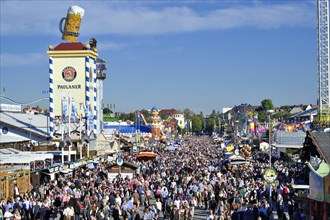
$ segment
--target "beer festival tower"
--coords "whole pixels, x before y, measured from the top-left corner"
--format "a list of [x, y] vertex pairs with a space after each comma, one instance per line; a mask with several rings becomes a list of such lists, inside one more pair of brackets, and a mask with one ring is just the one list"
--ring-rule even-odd
[[[84, 44], [80, 42], [69, 42], [65, 43], [61, 43], [55, 47], [49, 46], [49, 49], [47, 53], [49, 57], [49, 102], [50, 110], [50, 135], [51, 139], [54, 139], [54, 134], [59, 123], [67, 123], [71, 118], [72, 122], [79, 120], [79, 124], [83, 118], [85, 122], [86, 135], [92, 138], [96, 138], [99, 133], [99, 129], [97, 123], [98, 108], [100, 105], [97, 93], [98, 93], [97, 84], [97, 65], [96, 61], [98, 56], [96, 47], [91, 49], [90, 45]], [[70, 129], [66, 125], [69, 131], [70, 133]]]

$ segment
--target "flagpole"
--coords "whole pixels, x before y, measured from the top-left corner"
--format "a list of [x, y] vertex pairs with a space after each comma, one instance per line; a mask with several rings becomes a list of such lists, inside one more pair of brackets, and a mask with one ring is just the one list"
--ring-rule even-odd
[[[69, 139], [71, 139], [70, 130], [71, 114], [72, 108], [71, 103], [72, 105], [71, 101], [71, 97], [69, 93], [68, 95], [68, 135]], [[68, 147], [68, 160], [70, 163], [71, 159], [71, 142]]]
[[81, 138], [82, 140], [82, 121], [81, 123], [82, 119], [81, 114], [82, 107], [82, 103], [80, 103], [79, 119], [79, 139], [81, 143], [80, 144], [80, 161], [82, 158], [82, 146], [83, 146], [82, 142]]
[[[90, 119], [89, 121], [90, 115], [89, 106], [87, 106], [88, 116], [88, 118], [86, 115], [87, 130], [87, 135], [89, 139], [90, 137]], [[89, 143], [87, 143], [87, 158], [89, 158]]]
[[[62, 143], [64, 138], [63, 127], [63, 96], [61, 96], [61, 122], [60, 120], [61, 126], [61, 141]], [[64, 162], [64, 145], [61, 145], [61, 153], [62, 165]]]

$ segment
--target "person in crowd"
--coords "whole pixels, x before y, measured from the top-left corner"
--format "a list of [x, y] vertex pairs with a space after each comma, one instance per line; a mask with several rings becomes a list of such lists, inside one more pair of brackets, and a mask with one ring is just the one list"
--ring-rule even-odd
[[0, 203], [0, 219], [2, 220], [3, 218], [3, 210], [1, 206], [3, 205]]
[[13, 220], [21, 220], [22, 219], [19, 209], [16, 208], [13, 215], [14, 215], [13, 218]]
[[75, 215], [73, 207], [68, 204], [67, 203], [65, 210], [64, 208], [63, 214], [65, 218], [65, 220], [74, 220], [74, 213]]
[[120, 203], [116, 203], [113, 210], [112, 216], [114, 219], [115, 220], [120, 220], [121, 210], [119, 204]]
[[7, 208], [9, 209], [5, 211], [4, 216], [4, 220], [13, 220], [14, 216], [14, 214], [12, 212], [12, 208]]

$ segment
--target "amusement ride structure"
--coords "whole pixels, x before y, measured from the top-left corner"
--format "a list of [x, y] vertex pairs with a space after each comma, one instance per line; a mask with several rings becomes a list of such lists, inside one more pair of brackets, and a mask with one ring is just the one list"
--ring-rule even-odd
[[330, 88], [329, 73], [329, 30], [329, 0], [317, 0], [317, 7], [318, 27], [317, 25], [318, 35], [317, 43], [318, 51], [318, 105], [319, 109], [318, 116], [320, 125], [330, 125], [330, 93], [329, 86]]

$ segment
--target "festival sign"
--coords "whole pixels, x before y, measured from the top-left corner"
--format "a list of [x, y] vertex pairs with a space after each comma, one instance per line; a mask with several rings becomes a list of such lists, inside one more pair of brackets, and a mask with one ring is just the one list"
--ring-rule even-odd
[[273, 183], [277, 180], [278, 174], [276, 170], [272, 168], [266, 168], [263, 174], [263, 177], [266, 182], [271, 184], [272, 183]]

